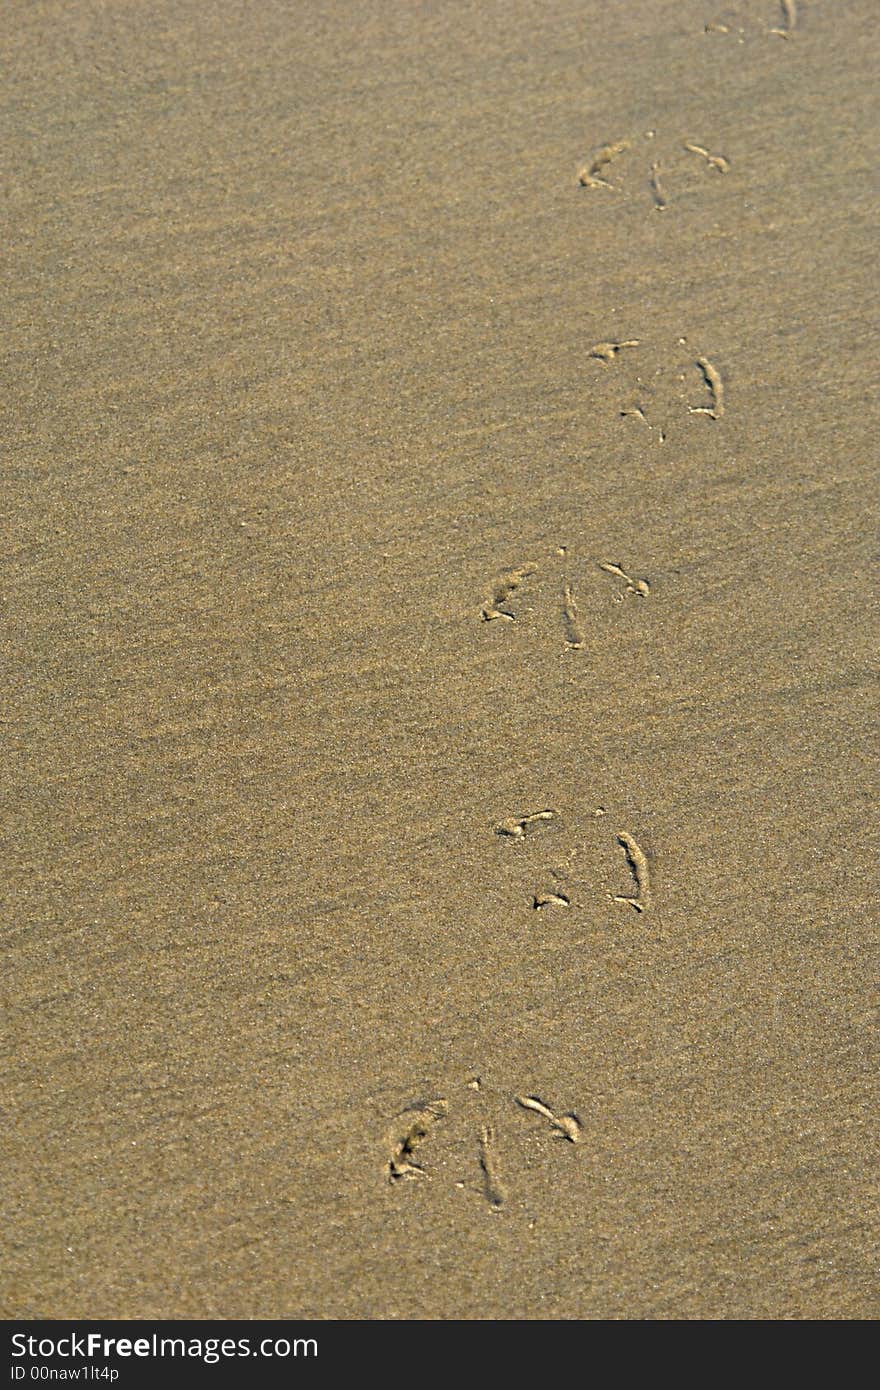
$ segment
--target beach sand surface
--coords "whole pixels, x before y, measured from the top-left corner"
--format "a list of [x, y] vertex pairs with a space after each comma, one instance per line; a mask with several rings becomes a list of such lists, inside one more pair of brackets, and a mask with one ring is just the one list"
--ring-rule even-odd
[[0, 1310], [11, 1318], [858, 1319], [878, 1316], [876, 913], [876, 352], [876, 6], [869, 0], [799, 3], [790, 34], [778, 4], [489, 0], [450, 3], [12, 0], [2, 24], [2, 180], [5, 231], [0, 580], [2, 1039], [0, 1046]]

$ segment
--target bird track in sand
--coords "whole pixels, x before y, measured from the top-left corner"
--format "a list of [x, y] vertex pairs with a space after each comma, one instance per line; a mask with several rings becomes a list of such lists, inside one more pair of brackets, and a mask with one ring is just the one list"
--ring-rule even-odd
[[[393, 1187], [405, 1180], [428, 1177], [423, 1164], [416, 1164], [412, 1158], [413, 1150], [425, 1140], [437, 1121], [463, 1112], [466, 1125], [476, 1123], [476, 1158], [482, 1196], [492, 1212], [501, 1212], [508, 1199], [508, 1186], [499, 1155], [498, 1125], [510, 1112], [511, 1106], [530, 1112], [547, 1121], [553, 1138], [579, 1146], [583, 1140], [583, 1122], [573, 1110], [557, 1113], [537, 1095], [504, 1092], [486, 1096], [481, 1076], [472, 1076], [464, 1083], [466, 1090], [481, 1096], [481, 1101], [466, 1100], [463, 1093], [455, 1108], [444, 1098], [415, 1102], [401, 1110], [392, 1120], [385, 1139], [392, 1149], [384, 1171]], [[468, 1187], [464, 1178], [454, 1182], [460, 1190]], [[478, 1115], [469, 1114], [467, 1106], [477, 1104]], [[511, 1166], [508, 1151], [507, 1168]]]
[[735, 37], [740, 44], [745, 42], [747, 35], [754, 33], [763, 36], [771, 35], [787, 40], [793, 37], [798, 27], [799, 15], [797, 0], [776, 0], [776, 11], [778, 19], [776, 24], [766, 23], [760, 28], [751, 22], [744, 24], [732, 19], [730, 23], [717, 20], [708, 22], [703, 25], [704, 33]]
[[[647, 166], [647, 188], [655, 210], [666, 210], [673, 204], [665, 183], [666, 174], [671, 171], [672, 183], [677, 190], [683, 183], [686, 189], [693, 184], [693, 176], [688, 167], [689, 162], [682, 159], [681, 150], [701, 158], [709, 172], [728, 174], [732, 167], [730, 159], [725, 155], [712, 153], [707, 147], [691, 138], [680, 136], [657, 152], [661, 145], [656, 128], [643, 131], [641, 139], [652, 144], [651, 153]], [[640, 137], [627, 137], [601, 147], [578, 175], [578, 186], [591, 190], [603, 189], [619, 195], [629, 196], [627, 178], [622, 178], [617, 184], [599, 176], [598, 170], [606, 168], [619, 154], [636, 149]], [[637, 341], [626, 341], [621, 343], [598, 343], [591, 354], [610, 362], [620, 346], [638, 346]], [[606, 356], [604, 349], [608, 349], [610, 354]]]
[[[557, 612], [561, 615], [564, 652], [582, 653], [588, 645], [588, 625], [570, 577], [563, 577]], [[486, 623], [499, 616], [513, 622], [513, 614], [498, 607], [517, 589], [524, 579], [536, 573], [539, 568], [535, 563], [517, 569], [501, 571], [493, 589], [492, 598], [484, 603], [481, 609], [481, 617]], [[602, 559], [595, 562], [598, 568], [623, 580], [625, 587], [624, 593], [616, 597], [621, 598], [628, 593], [647, 598], [653, 588], [648, 578], [633, 578], [618, 564]], [[546, 809], [526, 816], [508, 818], [496, 827], [496, 833], [520, 839], [533, 820], [550, 820], [553, 814]], [[721, 408], [721, 387], [717, 385], [712, 408], [717, 411]], [[556, 546], [555, 556], [567, 558], [568, 546]]]

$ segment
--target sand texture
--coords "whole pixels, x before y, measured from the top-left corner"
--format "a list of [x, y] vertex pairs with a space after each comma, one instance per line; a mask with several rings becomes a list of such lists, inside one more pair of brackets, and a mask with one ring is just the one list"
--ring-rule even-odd
[[739, 1], [327, 0], [10, 0], [2, 21], [3, 348], [2, 353], [0, 1040], [0, 1310], [8, 1317], [678, 1318], [847, 1319], [878, 1316], [876, 642], [877, 14], [875, 0]]

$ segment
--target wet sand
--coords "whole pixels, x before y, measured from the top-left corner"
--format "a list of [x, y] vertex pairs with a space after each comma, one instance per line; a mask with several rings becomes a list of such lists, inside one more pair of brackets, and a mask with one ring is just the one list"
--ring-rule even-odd
[[5, 265], [2, 389], [2, 1077], [0, 1306], [7, 1317], [850, 1318], [877, 1316], [876, 725], [871, 663], [877, 490], [871, 330], [876, 327], [875, 6], [867, 0], [801, 3], [788, 38], [775, 3], [435, 3], [15, 3], [3, 28]]

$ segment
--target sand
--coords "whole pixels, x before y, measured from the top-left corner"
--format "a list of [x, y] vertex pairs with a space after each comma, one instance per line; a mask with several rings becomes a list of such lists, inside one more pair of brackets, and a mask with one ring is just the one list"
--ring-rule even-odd
[[875, 685], [876, 413], [870, 399], [877, 311], [874, 0], [799, 3], [790, 35], [774, 0], [451, 3], [13, 0], [3, 25], [4, 342], [2, 376], [2, 1078], [0, 1307], [6, 1316], [562, 1319], [847, 1319], [877, 1316]]

